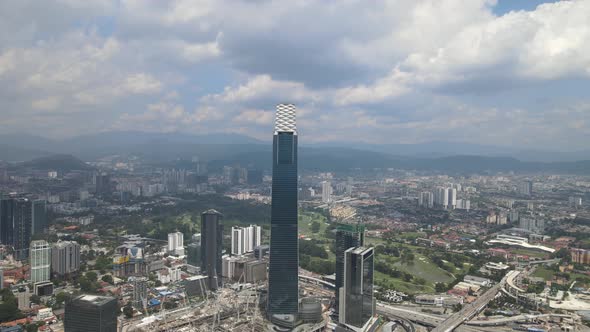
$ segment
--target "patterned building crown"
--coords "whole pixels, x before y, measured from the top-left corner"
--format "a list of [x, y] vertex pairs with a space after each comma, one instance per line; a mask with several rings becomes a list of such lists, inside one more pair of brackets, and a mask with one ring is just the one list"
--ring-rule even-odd
[[295, 106], [292, 104], [278, 104], [276, 108], [277, 112], [276, 113], [275, 132], [291, 132], [296, 133], [296, 125]]

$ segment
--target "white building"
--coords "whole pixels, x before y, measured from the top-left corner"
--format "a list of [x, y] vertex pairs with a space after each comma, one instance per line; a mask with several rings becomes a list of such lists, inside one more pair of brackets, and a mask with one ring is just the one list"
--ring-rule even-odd
[[174, 232], [176, 233], [169, 233], [168, 236], [168, 252], [177, 255], [181, 256], [184, 255], [183, 237], [183, 233], [179, 232]]
[[453, 209], [455, 209], [457, 205], [457, 189], [455, 188], [448, 188], [448, 208]]
[[328, 181], [323, 181], [322, 184], [322, 200], [324, 203], [328, 203], [332, 201], [332, 197], [331, 196], [333, 192], [333, 189], [330, 182]]
[[51, 249], [47, 241], [43, 240], [31, 241], [30, 250], [31, 274], [31, 283], [33, 284], [50, 280], [51, 254]]
[[439, 187], [435, 190], [434, 197], [434, 204], [445, 209], [447, 209], [449, 204], [449, 198], [448, 194], [449, 194], [448, 188], [443, 187]]
[[231, 237], [232, 235], [231, 244], [231, 251], [232, 255], [244, 255], [242, 254], [253, 252], [255, 247], [259, 246], [261, 243], [261, 227], [256, 225], [251, 225], [246, 227], [232, 227]]

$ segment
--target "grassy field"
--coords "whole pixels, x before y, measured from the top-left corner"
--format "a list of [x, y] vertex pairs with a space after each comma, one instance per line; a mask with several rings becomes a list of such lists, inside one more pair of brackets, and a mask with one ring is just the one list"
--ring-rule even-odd
[[[323, 215], [313, 212], [307, 212], [309, 211], [301, 212], [300, 210], [298, 224], [298, 228], [299, 234], [310, 238], [317, 239], [325, 239], [324, 233], [328, 225], [326, 219]], [[313, 222], [320, 222], [320, 229], [318, 233], [313, 233], [311, 229]]]
[[403, 271], [412, 274], [413, 276], [425, 279], [428, 283], [432, 284], [436, 282], [443, 282], [447, 283], [454, 280], [453, 276], [448, 272], [440, 268], [433, 263], [426, 257], [419, 254], [415, 254], [415, 258], [412, 264], [403, 264], [400, 262], [395, 263], [394, 267], [401, 271]]
[[389, 287], [399, 291], [412, 294], [421, 293], [430, 293], [434, 292], [434, 288], [429, 284], [419, 285], [411, 281], [410, 282], [406, 282], [400, 279], [396, 279], [377, 271], [374, 271], [374, 278], [375, 284], [380, 285], [385, 284]]
[[542, 258], [546, 258], [550, 255], [547, 253], [529, 249], [521, 248], [517, 249], [510, 249], [511, 252], [515, 254], [526, 255], [531, 257]]
[[552, 279], [555, 272], [546, 268], [542, 266], [541, 266], [537, 268], [532, 275], [533, 277], [542, 278], [545, 280], [550, 280]]

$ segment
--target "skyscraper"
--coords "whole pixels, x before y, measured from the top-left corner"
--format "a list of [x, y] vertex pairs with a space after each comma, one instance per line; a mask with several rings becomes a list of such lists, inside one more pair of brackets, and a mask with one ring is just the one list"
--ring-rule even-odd
[[18, 260], [23, 260], [29, 258], [29, 249], [31, 238], [32, 216], [32, 201], [26, 198], [14, 198], [13, 219], [14, 232], [13, 245], [15, 252], [15, 258]]
[[360, 247], [364, 245], [365, 229], [364, 225], [360, 224], [344, 224], [339, 226], [336, 231], [335, 249], [336, 259], [336, 278], [335, 282], [336, 308], [337, 309], [339, 305], [339, 296], [340, 288], [343, 287], [345, 258], [345, 252], [349, 249], [355, 247]]
[[373, 275], [374, 253], [373, 248], [358, 247], [349, 249], [345, 252], [344, 279], [344, 284], [340, 291], [339, 322], [343, 324], [357, 328], [363, 328], [372, 317], [375, 311], [375, 302], [373, 296]]
[[30, 278], [32, 285], [36, 283], [50, 280], [51, 249], [51, 248], [47, 242], [48, 241], [42, 240], [31, 241], [30, 250], [31, 276]]
[[298, 308], [298, 231], [297, 227], [298, 217], [298, 195], [297, 148], [298, 142], [296, 126], [295, 106], [291, 104], [279, 104], [277, 108], [275, 128], [273, 138], [273, 147], [271, 231], [268, 301], [268, 313], [271, 320], [280, 324], [292, 324], [297, 320]]
[[47, 222], [46, 201], [44, 200], [33, 200], [32, 203], [32, 221], [31, 234], [33, 235], [43, 233], [47, 226]]
[[218, 288], [222, 277], [222, 239], [223, 227], [220, 221], [222, 215], [216, 210], [211, 209], [202, 213], [201, 220], [201, 267], [202, 273], [208, 277], [208, 288], [214, 290]]
[[117, 299], [109, 297], [90, 295], [82, 295], [66, 303], [64, 317], [64, 324], [65, 332], [117, 332], [117, 324], [118, 306]]
[[54, 244], [51, 253], [51, 268], [53, 273], [60, 276], [69, 275], [73, 273], [78, 271], [80, 267], [80, 246], [77, 242], [73, 241], [59, 241]]

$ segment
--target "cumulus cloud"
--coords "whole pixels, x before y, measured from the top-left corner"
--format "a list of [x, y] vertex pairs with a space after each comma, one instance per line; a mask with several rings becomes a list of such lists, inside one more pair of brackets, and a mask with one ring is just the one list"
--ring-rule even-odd
[[[0, 98], [5, 101], [3, 129], [22, 129], [35, 120], [34, 129], [71, 135], [106, 128], [181, 131], [249, 131], [259, 138], [271, 124], [273, 104], [286, 101], [298, 104], [301, 131], [312, 133], [310, 140], [331, 140], [346, 135], [369, 142], [446, 140], [508, 144], [515, 140], [543, 133], [554, 135], [546, 144], [560, 145], [589, 136], [589, 121], [584, 113], [590, 100], [581, 87], [590, 83], [590, 1], [576, 0], [544, 4], [531, 11], [515, 10], [499, 16], [494, 13], [495, 0], [394, 0], [372, 1], [352, 0], [333, 2], [316, 0], [287, 2], [234, 0], [164, 1], [117, 0], [50, 0], [40, 3], [30, 0], [11, 0], [0, 3]], [[524, 145], [541, 145], [541, 140], [522, 141]], [[91, 114], [101, 121], [84, 121]], [[67, 130], [53, 129], [63, 125]]]

